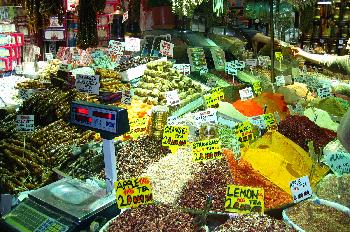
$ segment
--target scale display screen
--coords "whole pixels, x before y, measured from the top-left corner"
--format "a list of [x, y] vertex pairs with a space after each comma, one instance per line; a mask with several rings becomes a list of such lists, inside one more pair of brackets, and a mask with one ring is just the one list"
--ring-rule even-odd
[[86, 129], [94, 130], [106, 135], [114, 136], [118, 136], [127, 132], [130, 130], [127, 111], [126, 109], [110, 106], [103, 105], [80, 101], [73, 101], [71, 107], [71, 118], [70, 122]]

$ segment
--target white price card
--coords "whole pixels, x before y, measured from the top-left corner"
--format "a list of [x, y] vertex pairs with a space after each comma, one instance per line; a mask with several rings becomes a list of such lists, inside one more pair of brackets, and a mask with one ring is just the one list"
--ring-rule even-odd
[[321, 88], [317, 89], [317, 93], [318, 97], [322, 98], [326, 98], [331, 96], [331, 89], [327, 87], [323, 88]]
[[35, 127], [34, 122], [34, 115], [17, 115], [16, 120], [16, 125], [17, 131], [22, 132], [34, 132]]
[[171, 43], [163, 40], [161, 40], [160, 45], [160, 53], [165, 56], [172, 57], [173, 57], [173, 54], [174, 44]]
[[122, 23], [123, 23], [128, 20], [128, 12], [127, 10], [124, 14], [123, 12], [123, 16]]
[[285, 84], [285, 80], [284, 76], [277, 76], [275, 77], [276, 81], [276, 85], [279, 86], [285, 86], [286, 82]]
[[34, 93], [38, 91], [39, 90], [33, 89], [19, 89], [18, 93], [20, 98], [24, 100], [26, 100], [30, 98]]
[[84, 75], [78, 74], [76, 77], [75, 85], [77, 90], [80, 92], [86, 92], [84, 93], [94, 94], [98, 95], [99, 93], [100, 84], [99, 79], [99, 75]]
[[256, 59], [246, 59], [246, 64], [247, 66], [256, 67], [258, 63], [258, 60]]
[[201, 111], [194, 113], [193, 118], [194, 116], [194, 121], [195, 121], [197, 125], [199, 125], [203, 123], [211, 123], [216, 124], [218, 123], [217, 110], [213, 109], [208, 109], [204, 111]]
[[254, 97], [253, 91], [251, 87], [250, 87], [243, 89], [239, 90], [240, 97], [242, 101], [250, 99]]
[[122, 96], [121, 103], [127, 105], [131, 105], [132, 99], [132, 94], [130, 90], [123, 90], [122, 92]]
[[344, 174], [350, 173], [350, 154], [345, 151], [340, 150], [333, 153], [325, 154], [322, 160], [322, 162], [326, 163], [337, 176], [340, 176]]
[[138, 38], [129, 37], [125, 37], [125, 50], [127, 51], [136, 52], [140, 51], [141, 47], [140, 43], [140, 39]]
[[177, 90], [172, 90], [174, 91], [170, 91], [166, 92], [166, 95], [167, 105], [171, 106], [175, 106], [180, 104], [180, 100]]
[[258, 58], [258, 62], [259, 66], [265, 67], [269, 67], [268, 66], [271, 61], [269, 56], [259, 56]]
[[214, 80], [214, 79], [209, 77], [207, 80], [206, 86], [207, 85], [209, 87], [215, 87], [217, 84], [216, 80]]
[[191, 74], [191, 65], [189, 64], [175, 64], [174, 63], [173, 68], [176, 70], [180, 73], [184, 75], [188, 75], [187, 76]]
[[108, 46], [108, 51], [109, 55], [123, 55], [125, 50], [125, 43], [123, 42], [112, 40], [110, 40]]
[[235, 60], [234, 62], [237, 68], [241, 70], [245, 68], [246, 66], [246, 62], [244, 61]]
[[302, 201], [312, 196], [313, 193], [311, 187], [308, 175], [303, 177], [299, 178], [290, 182], [290, 187], [294, 203], [297, 203]]
[[46, 60], [49, 61], [53, 60], [54, 58], [52, 53], [45, 53]]

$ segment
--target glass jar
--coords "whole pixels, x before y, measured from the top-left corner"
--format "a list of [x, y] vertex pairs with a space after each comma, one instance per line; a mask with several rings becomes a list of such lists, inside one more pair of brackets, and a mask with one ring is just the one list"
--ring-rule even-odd
[[206, 140], [218, 138], [219, 133], [218, 132], [218, 126], [214, 124], [210, 123], [205, 123], [200, 126], [199, 134], [200, 140]]
[[155, 106], [152, 108], [151, 115], [151, 121], [149, 131], [151, 136], [160, 139], [162, 138], [163, 134], [164, 127], [167, 125], [167, 119], [169, 115], [169, 108], [165, 106]]

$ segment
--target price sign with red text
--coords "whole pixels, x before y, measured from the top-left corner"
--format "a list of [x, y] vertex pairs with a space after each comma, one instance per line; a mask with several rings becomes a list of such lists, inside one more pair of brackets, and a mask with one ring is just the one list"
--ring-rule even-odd
[[119, 209], [135, 208], [141, 205], [146, 205], [153, 204], [153, 200], [151, 183], [149, 177], [138, 177], [140, 178], [135, 178], [124, 180], [119, 181], [114, 183], [115, 188], [116, 192], [116, 199]]
[[292, 196], [295, 204], [306, 199], [312, 196], [312, 191], [310, 183], [308, 176], [304, 176], [304, 177], [299, 178], [290, 182], [290, 185]]
[[174, 44], [171, 43], [163, 40], [161, 40], [160, 47], [160, 53], [165, 56], [173, 57], [173, 54]]
[[228, 185], [226, 191], [225, 210], [228, 212], [243, 214], [255, 213], [264, 214], [264, 188], [256, 188], [244, 186]]
[[140, 43], [140, 39], [139, 38], [125, 37], [125, 50], [127, 51], [136, 52], [140, 51], [141, 47]]

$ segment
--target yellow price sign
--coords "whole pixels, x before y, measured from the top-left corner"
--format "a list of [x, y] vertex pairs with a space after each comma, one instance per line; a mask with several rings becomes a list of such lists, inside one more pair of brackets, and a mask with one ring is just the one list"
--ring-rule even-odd
[[149, 116], [145, 116], [141, 118], [134, 118], [129, 120], [130, 130], [129, 132], [124, 135], [129, 136], [133, 138], [134, 139], [136, 139], [143, 135], [144, 135], [147, 133], [147, 129], [149, 120]]
[[219, 139], [212, 139], [210, 140], [205, 140], [193, 143], [192, 146], [193, 157], [193, 161], [197, 162], [211, 160], [218, 159], [222, 159], [222, 150], [221, 145]]
[[172, 152], [173, 153], [175, 153], [178, 147], [188, 145], [189, 126], [174, 126], [166, 125], [164, 129], [163, 134], [162, 145], [164, 146], [168, 146]]
[[280, 63], [283, 59], [283, 54], [280, 52], [275, 52], [276, 61], [277, 59]]
[[261, 82], [260, 81], [257, 81], [253, 82], [253, 90], [256, 96], [260, 95], [262, 92]]
[[151, 183], [149, 177], [141, 177], [135, 178], [125, 180], [121, 180], [114, 183], [114, 185], [116, 192], [116, 199], [119, 209], [135, 208], [140, 205], [149, 204], [153, 204], [153, 199]]
[[206, 103], [207, 107], [216, 107], [219, 103], [220, 101], [224, 99], [224, 92], [223, 88], [219, 87], [211, 90], [211, 93], [204, 96]]
[[245, 122], [240, 123], [236, 125], [234, 129], [236, 138], [242, 143], [254, 139], [253, 130], [253, 128], [250, 122], [249, 121], [245, 121]]
[[273, 114], [271, 113], [267, 114], [262, 115], [264, 121], [267, 129], [270, 130], [277, 130], [278, 126], [277, 122]]
[[228, 185], [226, 191], [225, 210], [228, 212], [243, 214], [255, 213], [264, 214], [264, 188], [255, 188], [243, 186], [232, 185]]

